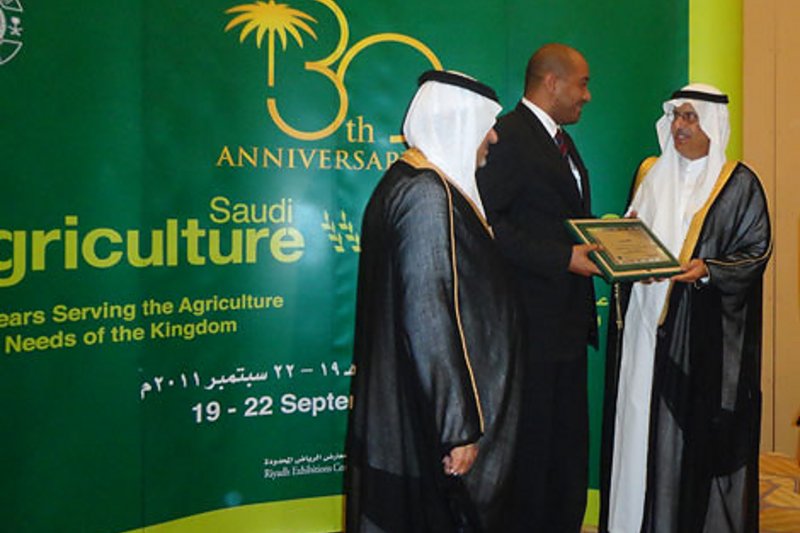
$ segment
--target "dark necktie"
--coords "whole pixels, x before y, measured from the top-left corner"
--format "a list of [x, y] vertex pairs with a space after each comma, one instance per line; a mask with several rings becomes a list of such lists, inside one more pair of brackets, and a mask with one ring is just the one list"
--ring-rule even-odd
[[566, 159], [568, 156], [568, 144], [565, 136], [563, 130], [558, 128], [554, 137], [557, 146], [561, 154], [562, 158]]
[[[569, 163], [570, 162], [569, 155], [569, 142], [565, 134], [561, 128], [558, 128], [555, 135], [554, 134], [554, 139], [563, 159]], [[577, 191], [583, 200], [583, 194], [582, 187], [578, 186]], [[572, 166], [570, 163], [570, 169]]]

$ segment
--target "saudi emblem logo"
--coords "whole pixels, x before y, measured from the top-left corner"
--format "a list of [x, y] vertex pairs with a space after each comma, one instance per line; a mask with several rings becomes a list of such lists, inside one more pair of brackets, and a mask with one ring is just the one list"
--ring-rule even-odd
[[0, 0], [0, 65], [4, 65], [13, 59], [22, 47], [22, 34], [23, 30], [21, 17], [23, 8], [19, 0]]
[[[433, 68], [442, 69], [440, 61], [429, 47], [413, 37], [397, 33], [381, 33], [368, 36], [353, 44], [348, 44], [350, 33], [348, 21], [344, 13], [334, 0], [312, 0], [328, 9], [337, 21], [338, 38], [332, 51], [326, 57], [304, 62], [305, 70], [319, 75], [333, 86], [338, 96], [339, 105], [334, 117], [328, 125], [316, 131], [305, 131], [297, 129], [281, 116], [276, 98], [271, 96], [266, 99], [266, 106], [270, 117], [280, 130], [294, 138], [304, 140], [317, 140], [329, 136], [343, 124], [348, 110], [349, 100], [345, 80], [347, 69], [355, 57], [362, 51], [372, 46], [383, 43], [394, 43], [411, 47], [427, 59]], [[289, 5], [271, 0], [265, 1], [259, 0], [251, 3], [238, 5], [227, 9], [225, 13], [232, 16], [225, 27], [226, 32], [235, 28], [239, 28], [239, 42], [243, 44], [249, 35], [254, 34], [256, 45], [260, 49], [266, 34], [267, 46], [267, 88], [274, 88], [278, 82], [275, 78], [275, 44], [276, 36], [280, 39], [282, 50], [286, 50], [289, 35], [301, 49], [304, 45], [304, 34], [317, 41], [318, 22], [314, 17]]]

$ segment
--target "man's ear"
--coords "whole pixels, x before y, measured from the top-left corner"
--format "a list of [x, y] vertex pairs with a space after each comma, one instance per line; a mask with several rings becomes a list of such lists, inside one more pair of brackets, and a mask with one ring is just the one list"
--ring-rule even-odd
[[551, 95], [556, 92], [556, 87], [558, 80], [557, 75], [553, 72], [548, 72], [544, 75], [543, 84], [549, 94]]

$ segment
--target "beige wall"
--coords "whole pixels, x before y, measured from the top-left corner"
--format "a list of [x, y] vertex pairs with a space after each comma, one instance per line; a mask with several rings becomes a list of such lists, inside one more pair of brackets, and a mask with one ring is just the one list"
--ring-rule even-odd
[[764, 357], [763, 362], [764, 418], [762, 440], [762, 450], [773, 450], [796, 456], [800, 450], [800, 439], [796, 423], [800, 413], [800, 262], [800, 90], [800, 4], [797, 0], [744, 0], [744, 128], [743, 147], [744, 159], [760, 174], [768, 195], [772, 214], [774, 247], [773, 258], [765, 279]]

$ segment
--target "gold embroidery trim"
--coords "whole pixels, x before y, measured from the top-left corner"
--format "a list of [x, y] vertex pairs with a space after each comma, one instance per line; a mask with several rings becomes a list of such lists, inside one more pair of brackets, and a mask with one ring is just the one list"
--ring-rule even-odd
[[[701, 208], [694, 214], [688, 230], [678, 259], [680, 264], [684, 265], [691, 259], [691, 255], [697, 243], [704, 222], [708, 212], [726, 183], [729, 179], [738, 163], [738, 161], [727, 161], [723, 166], [721, 171], [708, 198]], [[670, 296], [675, 282], [670, 280], [664, 305], [659, 320], [659, 325], [663, 324], [668, 313]]]
[[[770, 256], [772, 252], [774, 242], [770, 231], [770, 241], [767, 249], [764, 254], [758, 257], [729, 262], [713, 259], [704, 260], [708, 263], [721, 266], [739, 266], [759, 262]], [[763, 186], [759, 177], [754, 172], [753, 174], [759, 182], [763, 192]], [[765, 202], [769, 201], [765, 194]], [[769, 207], [767, 204], [767, 210], [769, 213]]]
[[633, 192], [632, 197], [634, 196], [643, 181], [646, 174], [647, 174], [658, 159], [658, 157], [652, 156], [647, 158], [641, 163], [634, 180]]
[[[452, 194], [449, 187], [451, 183], [444, 177], [444, 173], [425, 158], [421, 151], [411, 147], [400, 158], [415, 168], [425, 168], [433, 170], [442, 181], [448, 198], [448, 205], [451, 259], [453, 272], [453, 295], [457, 326], [460, 340], [478, 412], [481, 434], [485, 431], [484, 417], [473, 369], [471, 363], [461, 318], [458, 291], [458, 277], [454, 229], [454, 212]], [[475, 205], [470, 203], [475, 210]]]
[[429, 161], [419, 149], [415, 148], [410, 148], [401, 155], [400, 159], [407, 163], [411, 166], [418, 169], [429, 169], [434, 171], [441, 177], [445, 178], [449, 184], [455, 187], [459, 190], [477, 216], [487, 233], [494, 239], [494, 234], [492, 229], [485, 217], [474, 203], [470, 197], [464, 193], [462, 189], [455, 183], [449, 179], [445, 173], [435, 165]]

